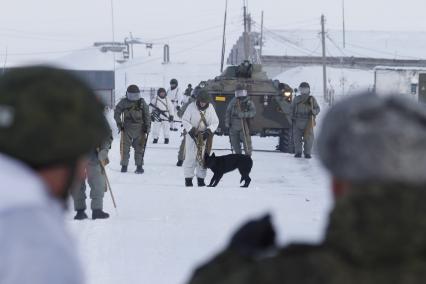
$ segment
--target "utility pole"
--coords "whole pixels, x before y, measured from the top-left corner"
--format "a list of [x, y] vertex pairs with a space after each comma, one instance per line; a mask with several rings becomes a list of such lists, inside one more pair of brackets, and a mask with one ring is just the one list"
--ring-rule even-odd
[[249, 38], [248, 31], [247, 14], [247, 8], [245, 4], [244, 5], [244, 60], [249, 60]]
[[322, 55], [323, 73], [323, 95], [325, 99], [327, 92], [327, 83], [326, 66], [327, 62], [326, 55], [325, 34], [325, 19], [324, 15], [321, 15], [321, 25], [322, 33], [321, 31], [322, 37]]
[[260, 43], [260, 57], [262, 56], [263, 44], [263, 32], [264, 16], [264, 11], [262, 11], [261, 14], [261, 28]]
[[225, 11], [224, 19], [223, 34], [222, 48], [221, 57], [221, 66], [220, 70], [221, 74], [223, 72], [224, 62], [225, 53], [226, 37], [226, 28], [227, 16], [227, 12], [228, 0], [226, 0]]
[[344, 49], [346, 44], [345, 35], [345, 0], [342, 0], [342, 13], [343, 17], [342, 15], [343, 21], [343, 47]]

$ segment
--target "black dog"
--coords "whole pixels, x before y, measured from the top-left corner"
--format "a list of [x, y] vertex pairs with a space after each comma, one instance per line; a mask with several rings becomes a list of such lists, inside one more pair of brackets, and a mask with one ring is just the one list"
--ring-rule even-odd
[[210, 182], [209, 187], [215, 187], [219, 182], [225, 173], [230, 172], [238, 168], [241, 175], [240, 184], [243, 180], [245, 184], [241, 187], [248, 187], [251, 181], [249, 175], [253, 165], [253, 162], [250, 156], [239, 154], [232, 154], [221, 156], [217, 156], [217, 158], [214, 153], [210, 157], [207, 153], [205, 156], [205, 167], [209, 168], [213, 171], [214, 175]]

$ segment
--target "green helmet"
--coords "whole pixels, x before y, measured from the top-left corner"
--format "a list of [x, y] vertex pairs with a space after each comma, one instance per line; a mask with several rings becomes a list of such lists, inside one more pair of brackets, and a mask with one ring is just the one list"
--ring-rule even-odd
[[0, 77], [0, 152], [20, 160], [34, 168], [40, 168], [55, 164], [75, 162], [79, 158], [97, 147], [109, 134], [109, 127], [103, 112], [103, 106], [90, 89], [81, 81], [66, 71], [49, 67], [37, 66], [12, 69]]
[[211, 98], [207, 90], [203, 88], [199, 90], [196, 97], [197, 101], [205, 103], [209, 103], [211, 100]]

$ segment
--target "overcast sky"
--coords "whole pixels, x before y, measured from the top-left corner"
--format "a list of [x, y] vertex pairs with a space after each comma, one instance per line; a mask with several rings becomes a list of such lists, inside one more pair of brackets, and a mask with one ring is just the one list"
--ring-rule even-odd
[[[59, 0], [16, 0], [12, 1], [0, 0], [0, 63], [3, 64], [5, 50], [8, 49], [9, 57], [8, 62], [18, 61], [24, 58], [27, 53], [33, 57], [59, 56], [66, 51], [90, 46], [95, 41], [112, 40], [111, 17], [111, 0], [75, 0], [71, 1]], [[172, 42], [180, 39], [196, 44], [213, 36], [220, 36], [225, 0], [114, 0], [115, 38], [121, 40], [131, 32], [136, 36], [148, 41], [155, 40], [159, 42]], [[346, 28], [353, 30], [409, 30], [426, 31], [426, 22], [423, 14], [426, 9], [426, 0], [407, 0], [403, 1], [387, 0], [346, 0]], [[272, 29], [319, 29], [319, 18], [322, 13], [326, 16], [328, 29], [340, 29], [342, 18], [342, 0], [299, 0], [295, 1], [279, 0], [248, 0], [248, 7], [255, 21], [260, 22], [260, 14], [263, 9], [265, 13], [265, 27]], [[241, 28], [242, 0], [229, 0], [228, 11], [230, 24], [228, 28], [232, 40], [232, 33], [237, 34]], [[195, 31], [206, 30], [182, 38], [183, 33], [197, 32]]]

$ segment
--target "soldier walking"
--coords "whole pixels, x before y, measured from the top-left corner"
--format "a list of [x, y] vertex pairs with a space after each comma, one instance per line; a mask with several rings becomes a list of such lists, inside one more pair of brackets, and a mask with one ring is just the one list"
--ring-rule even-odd
[[[167, 91], [167, 95], [168, 97], [171, 101], [174, 107], [173, 112], [177, 112], [179, 107], [181, 107], [182, 103], [181, 93], [180, 92], [177, 79], [171, 79], [170, 82], [170, 87]], [[173, 121], [170, 124], [170, 130], [174, 131], [178, 130], [176, 125]]]
[[[192, 103], [196, 101], [196, 97], [198, 92], [200, 88], [198, 85], [193, 91], [187, 102], [178, 110], [177, 115], [181, 120], [188, 106]], [[178, 161], [176, 165], [176, 166], [181, 167], [183, 164], [184, 159], [185, 161], [185, 148], [186, 134], [186, 130], [184, 129], [181, 136], [183, 137], [179, 148], [178, 157]]]
[[151, 119], [153, 122], [153, 142], [154, 144], [158, 143], [159, 136], [162, 129], [164, 138], [164, 144], [168, 144], [170, 136], [170, 126], [174, 119], [174, 106], [167, 96], [166, 90], [163, 88], [159, 88], [157, 92], [157, 96], [152, 99], [150, 105], [151, 115]]
[[295, 97], [292, 103], [291, 108], [291, 114], [293, 126], [293, 131], [295, 150], [295, 158], [301, 158], [303, 150], [304, 155], [307, 159], [311, 158], [311, 152], [314, 141], [314, 134], [315, 120], [316, 116], [320, 113], [320, 108], [315, 98], [310, 95], [310, 85], [306, 82], [302, 82], [299, 87], [300, 95]]
[[229, 133], [231, 145], [232, 148], [236, 154], [242, 154], [241, 146], [241, 142], [243, 143], [245, 154], [251, 156], [252, 152], [252, 146], [250, 133], [249, 124], [248, 120], [255, 117], [256, 113], [256, 109], [254, 104], [252, 100], [248, 97], [247, 92], [243, 87], [239, 85], [235, 92], [235, 97], [231, 101], [228, 106], [226, 112], [225, 123], [225, 127], [229, 129]]
[[186, 135], [185, 148], [185, 159], [183, 164], [184, 168], [185, 186], [189, 187], [193, 186], [192, 180], [195, 174], [196, 175], [199, 188], [200, 187], [205, 186], [206, 169], [204, 167], [204, 154], [210, 152], [213, 135], [219, 124], [219, 120], [213, 106], [210, 102], [210, 96], [207, 91], [202, 89], [197, 96], [196, 101], [190, 104], [187, 108], [183, 116], [183, 125], [187, 133]]
[[[92, 215], [92, 219], [104, 219], [109, 218], [109, 214], [103, 211], [103, 201], [104, 193], [107, 191], [106, 178], [104, 170], [104, 166], [109, 163], [108, 152], [111, 147], [112, 140], [113, 140], [111, 131], [110, 129], [110, 134], [97, 149], [92, 151], [88, 157], [88, 163], [86, 167], [86, 172], [88, 183], [90, 187], [90, 192]], [[74, 202], [74, 209], [77, 213], [74, 219], [79, 220], [87, 219], [88, 217], [85, 212], [86, 208], [86, 183], [84, 180], [80, 186], [71, 191]]]
[[151, 122], [149, 110], [148, 106], [145, 101], [141, 96], [139, 88], [135, 85], [130, 85], [127, 90], [126, 95], [117, 105], [115, 109], [114, 116], [118, 128], [122, 133], [122, 142], [121, 172], [127, 172], [130, 155], [130, 147], [133, 146], [135, 153], [134, 155], [135, 159], [135, 163], [137, 167], [135, 173], [140, 174], [144, 173], [143, 164], [143, 159], [146, 143], [147, 136], [150, 130]]

